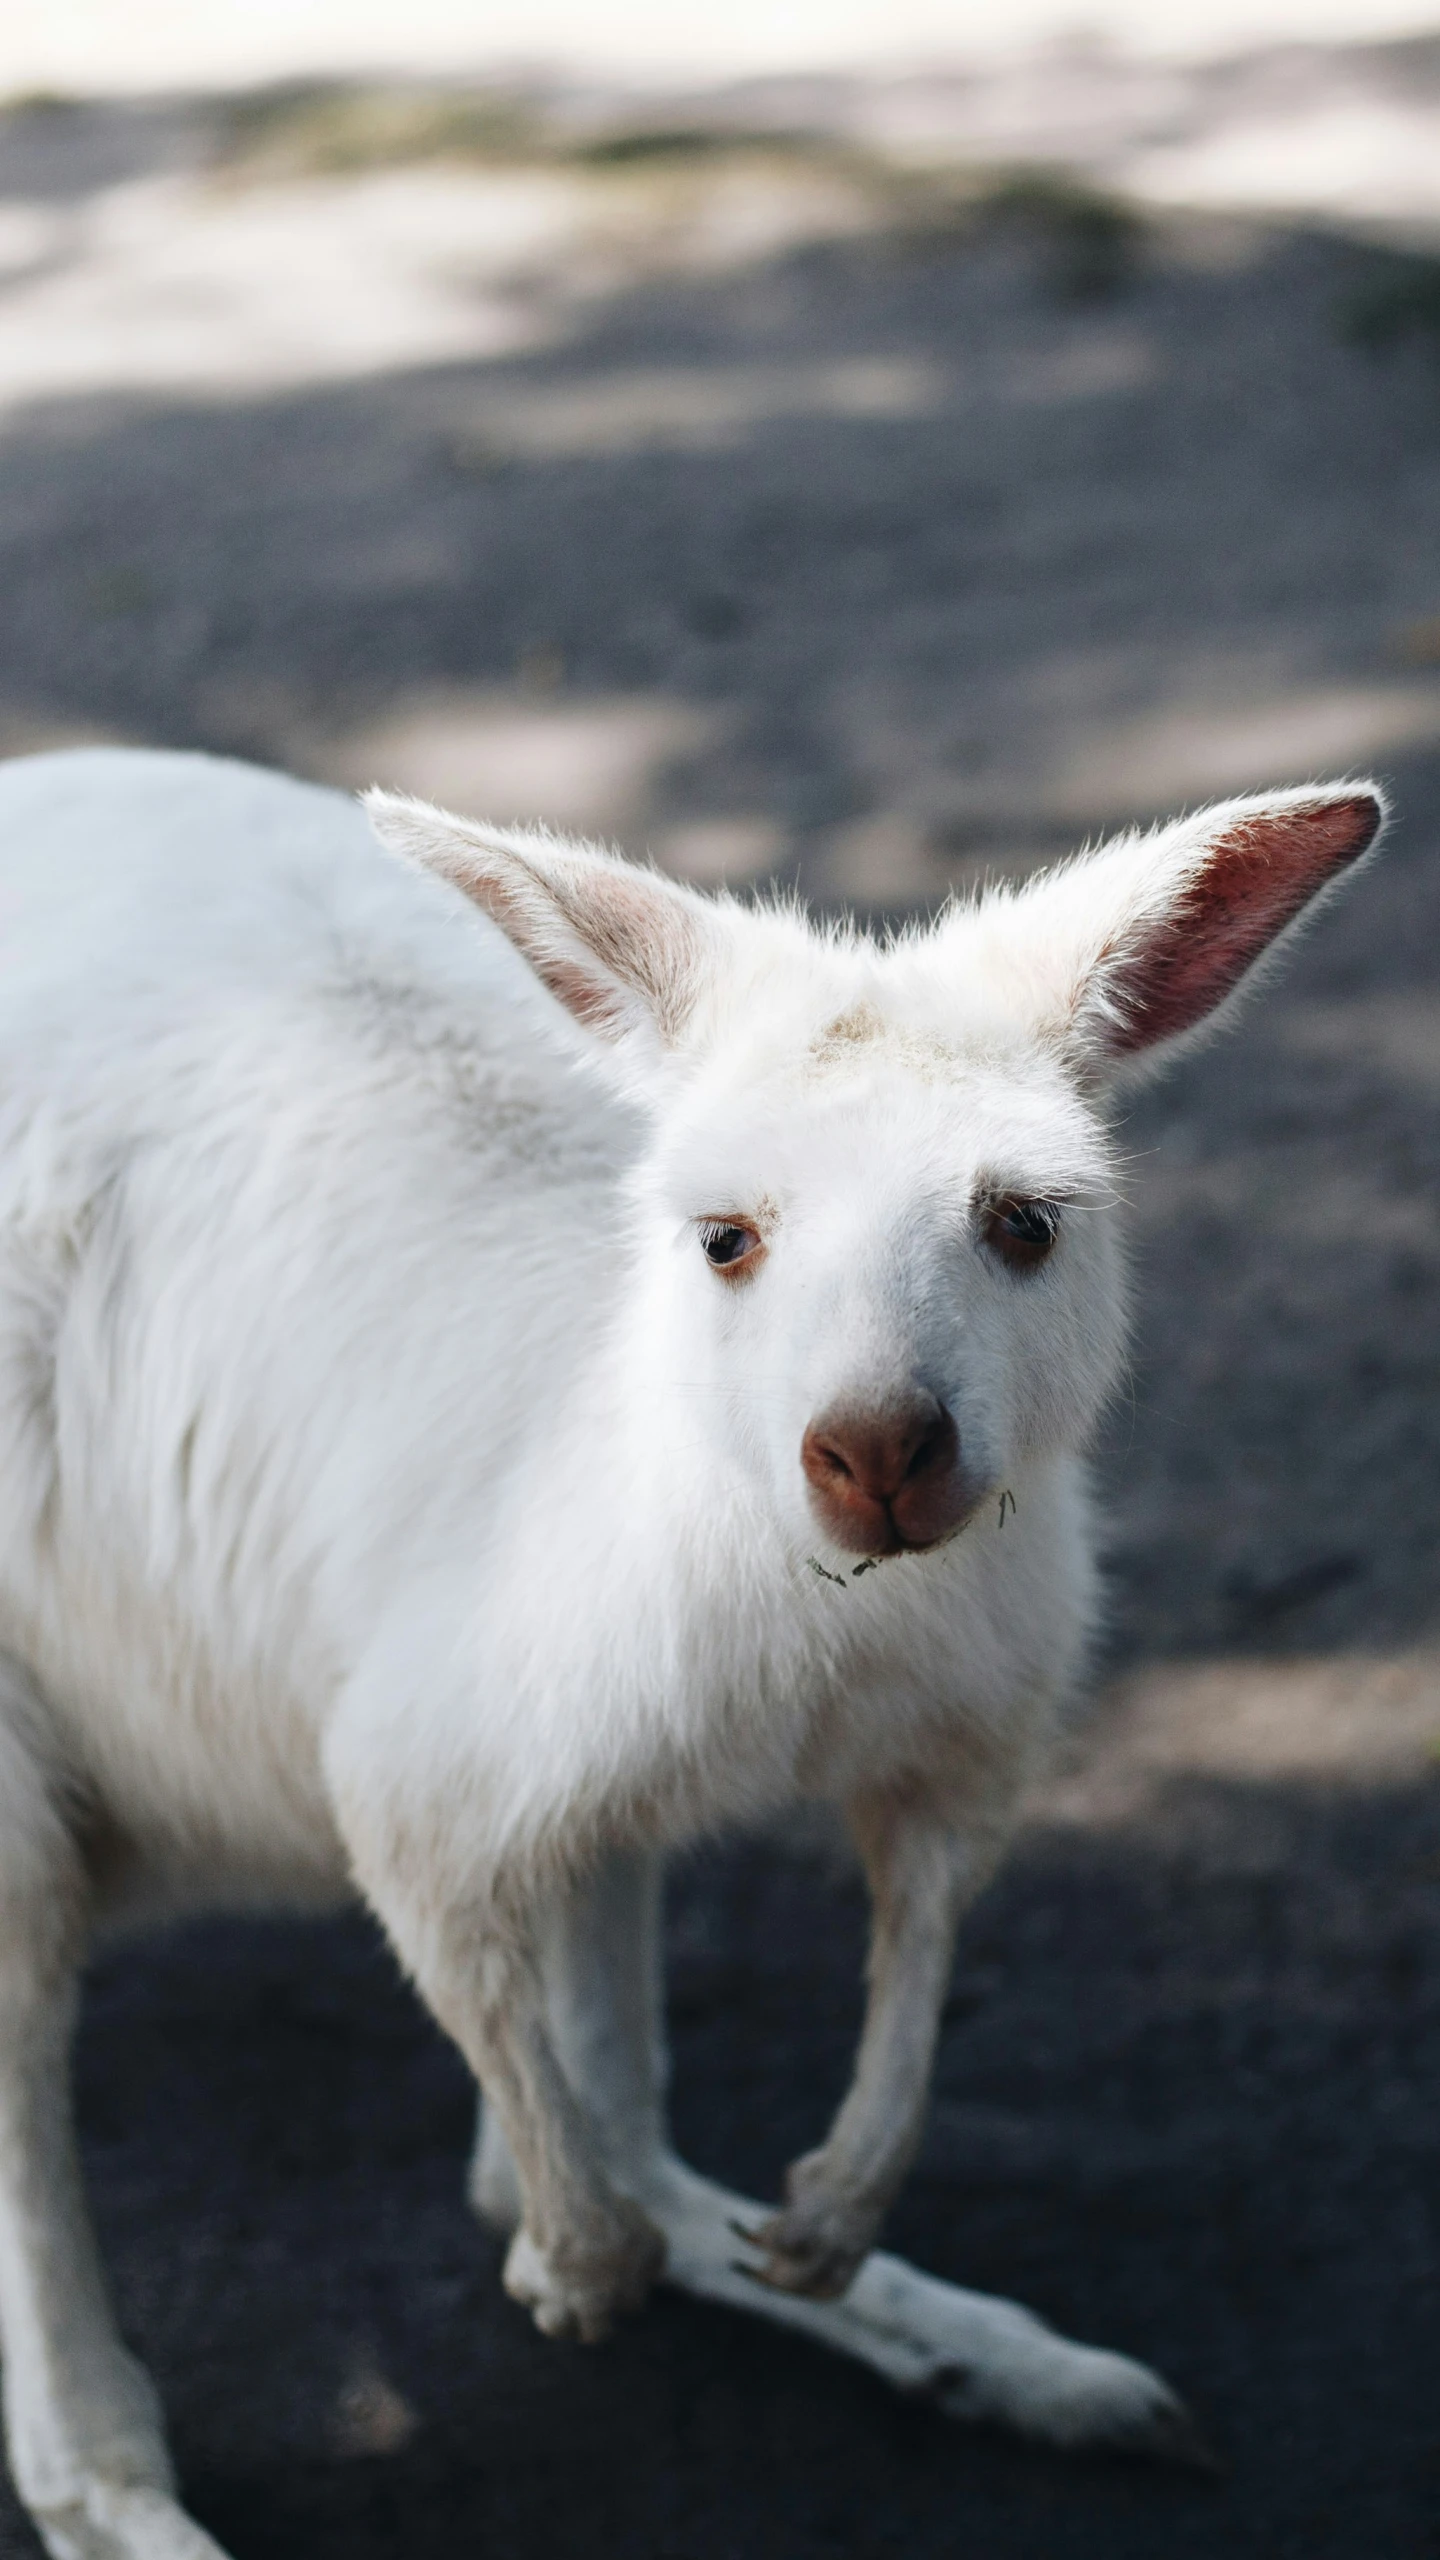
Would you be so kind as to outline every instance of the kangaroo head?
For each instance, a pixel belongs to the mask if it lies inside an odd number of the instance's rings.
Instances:
[[[633,1178],[635,1318],[654,1347],[658,1374],[679,1383],[676,1431],[703,1432],[719,1466],[744,1469],[794,1539],[855,1557],[941,1544],[1025,1462],[1081,1446],[1115,1377],[1125,1323],[1110,1122],[1116,1088],[1212,1024],[1292,925],[1375,842],[1386,810],[1372,784],[1346,784],[1233,800],[1147,835],[1132,834],[1017,888],[998,888],[883,947],[846,928],[817,928],[793,909],[706,898],[607,853],[538,833],[501,833],[377,793],[368,807],[385,843],[456,885],[501,926],[645,1112],[650,1133]]]

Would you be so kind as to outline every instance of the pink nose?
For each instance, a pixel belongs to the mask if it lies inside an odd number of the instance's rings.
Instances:
[[[803,1437],[801,1459],[817,1517],[835,1545],[856,1554],[885,1554],[932,1545],[969,1515],[976,1495],[961,1465],[957,1428],[949,1410],[927,1391],[920,1390],[884,1408],[837,1407],[815,1419]]]

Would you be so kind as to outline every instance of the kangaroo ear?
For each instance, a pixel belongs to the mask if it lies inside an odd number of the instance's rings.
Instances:
[[[449,815],[417,800],[372,789],[363,800],[374,830],[387,849],[458,887],[502,929],[547,987],[582,1025],[608,1044],[640,1038],[664,1048],[676,1046],[696,1003],[717,938],[716,912],[694,893],[614,855],[537,830],[496,830]]]
[[[1080,1062],[1104,1070],[1164,1051],[1214,1018],[1295,922],[1374,845],[1388,812],[1379,788],[1363,783],[1302,789],[1229,801],[1146,836],[1130,835],[975,912],[982,948],[1011,980],[1023,972],[1026,1005]]]

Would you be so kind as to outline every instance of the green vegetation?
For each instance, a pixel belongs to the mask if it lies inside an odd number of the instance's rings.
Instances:
[[[884,162],[823,136],[702,123],[628,124],[608,130],[578,132],[549,117],[514,91],[458,85],[348,84],[319,80],[280,84],[247,94],[226,106],[219,147],[219,164],[231,175],[258,182],[443,162],[485,165],[542,165],[611,172],[677,169],[740,160],[801,161],[861,180],[893,179]]]
[[[221,145],[221,163],[232,173],[256,180],[337,175],[440,161],[493,163],[532,159],[542,154],[545,140],[538,120],[522,102],[507,92],[456,87],[362,86],[317,81],[285,84],[250,93],[229,105]]]
[[[1064,300],[1100,299],[1124,290],[1136,272],[1146,232],[1140,213],[1075,176],[1045,167],[986,168],[962,163],[914,165],[840,138],[803,130],[770,130],[696,119],[574,130],[517,91],[481,86],[315,81],[275,85],[232,102],[223,110],[218,166],[233,182],[262,183],[438,163],[564,169],[592,174],[597,183],[707,175],[741,165],[826,179],[855,192],[868,206],[868,227],[903,251],[1009,234],[1032,246],[1044,289]]]
[[[659,163],[671,165],[721,157],[804,153],[813,157],[817,147],[811,137],[787,133],[760,133],[694,125],[621,130],[574,143],[567,154],[582,165],[597,168],[620,168]]]
[[[55,118],[77,112],[79,101],[64,93],[42,87],[14,93],[0,100],[0,116],[16,119]]]
[[[987,222],[1014,228],[1034,239],[1051,288],[1064,299],[1083,300],[1112,297],[1133,281],[1145,237],[1144,219],[1133,207],[1059,170],[1020,167],[1001,174],[979,199]]]

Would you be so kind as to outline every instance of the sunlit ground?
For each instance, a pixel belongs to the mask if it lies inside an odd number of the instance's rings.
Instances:
[[[1115,1686],[1064,1758],[1063,1772],[1038,1789],[1034,1802],[1036,1819],[1104,1826],[1142,1818],[1162,1790],[1187,1777],[1255,1785],[1294,1783],[1385,1785],[1432,1778],[1440,1759],[1440,1657],[1428,1649],[1385,1656],[1353,1652],[1282,1661],[1226,1656],[1197,1667],[1148,1667]]]

